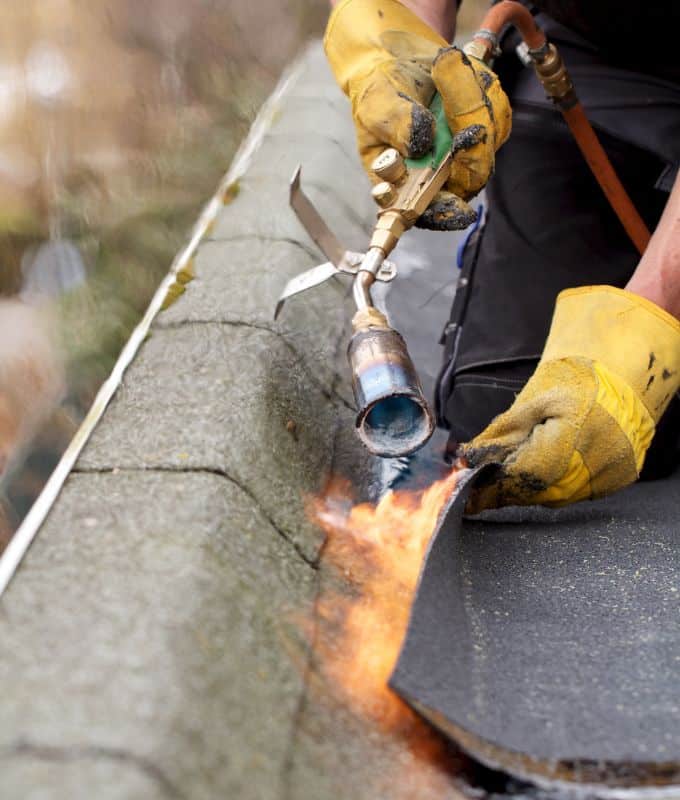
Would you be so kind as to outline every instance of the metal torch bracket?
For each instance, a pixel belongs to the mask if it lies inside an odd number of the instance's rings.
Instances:
[[[277,319],[287,299],[321,284],[331,278],[343,274],[356,276],[366,254],[345,249],[323,219],[314,205],[300,187],[301,166],[298,166],[291,181],[290,188],[290,204],[306,231],[329,260],[296,276],[288,281],[277,303],[273,319]],[[395,263],[385,259],[375,277],[379,282],[390,282],[397,276],[397,269]]]

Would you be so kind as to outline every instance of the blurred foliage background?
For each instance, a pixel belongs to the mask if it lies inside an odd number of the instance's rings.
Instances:
[[[36,305],[36,314],[20,317],[26,327],[49,316],[51,334],[59,338],[66,388],[62,405],[33,429],[14,417],[24,412],[17,406],[0,424],[8,468],[2,480],[4,538],[10,535],[31,504],[72,435],[207,199],[211,196],[262,103],[305,40],[321,31],[328,11],[321,0],[26,0],[0,4],[0,295],[11,302]],[[55,396],[45,377],[45,348],[35,346],[33,331],[15,331],[16,364],[0,366],[0,384],[17,381],[17,370],[39,374],[37,390]],[[17,441],[18,429],[30,434],[30,442]],[[26,296],[27,284],[41,297]]]
[[[0,368],[0,540],[8,537],[27,511],[82,418],[204,204],[214,190],[261,105],[283,70],[308,38],[322,33],[328,11],[326,0],[25,0],[0,4],[0,300],[0,314],[18,304],[31,307],[33,315],[15,316],[26,326],[47,324],[59,347],[36,346],[34,332],[16,327]],[[465,0],[459,26],[462,32],[473,28],[488,2]],[[58,350],[65,384],[58,389],[39,360]],[[44,396],[30,425],[19,420],[29,393]],[[9,405],[3,418],[2,397],[10,382],[17,387],[27,374],[32,379]],[[42,413],[56,395],[63,399],[55,412]]]

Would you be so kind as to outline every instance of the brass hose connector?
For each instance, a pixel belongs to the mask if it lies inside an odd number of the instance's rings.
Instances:
[[[573,107],[577,102],[577,98],[571,78],[560,54],[554,45],[548,44],[542,55],[538,56],[530,51],[535,71],[549,98],[553,100],[561,110],[567,110]]]
[[[463,51],[467,56],[471,56],[483,62],[488,65],[500,54],[498,35],[492,31],[483,28],[476,31],[473,39],[463,46]]]
[[[372,235],[370,246],[372,248],[380,248],[387,257],[390,254],[407,228],[408,224],[402,211],[392,210],[388,210],[380,214]]]
[[[465,53],[478,59],[489,65],[498,54],[498,43],[501,33],[506,25],[512,25],[517,29],[530,50],[539,53],[546,43],[546,37],[536,24],[530,10],[515,0],[502,0],[492,6],[485,16],[482,26],[474,35],[473,40],[464,47]]]

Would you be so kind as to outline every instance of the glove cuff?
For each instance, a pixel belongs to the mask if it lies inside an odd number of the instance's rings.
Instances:
[[[337,82],[345,94],[349,94],[351,81],[357,77],[367,75],[374,67],[388,56],[381,45],[381,35],[388,31],[398,31],[417,35],[439,47],[447,47],[447,42],[413,12],[397,0],[341,0],[330,14],[323,41],[325,53]]]
[[[642,402],[655,422],[660,418],[671,399],[680,386],[680,322],[651,301],[630,292],[610,286],[593,286],[566,290],[558,296],[550,332],[542,357],[542,362],[571,357],[582,357],[601,364],[628,384]]]

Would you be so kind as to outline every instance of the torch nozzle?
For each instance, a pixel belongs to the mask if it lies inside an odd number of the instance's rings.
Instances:
[[[401,335],[389,326],[383,316],[384,325],[373,324],[355,332],[349,344],[348,356],[352,374],[352,384],[357,407],[356,427],[359,436],[371,453],[382,457],[393,457],[407,455],[420,448],[434,432],[434,419],[424,396],[416,371]],[[372,318],[380,313],[373,309]]]

